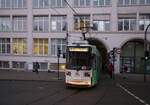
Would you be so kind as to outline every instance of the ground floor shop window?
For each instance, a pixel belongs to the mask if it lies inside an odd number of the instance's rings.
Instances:
[[[22,62],[12,61],[12,68],[20,69],[24,69],[25,67],[25,62]]]
[[[48,71],[48,63],[46,62],[38,62],[39,64],[39,69],[42,71]],[[36,62],[33,62],[33,68],[34,66]]]
[[[0,68],[9,68],[10,64],[9,66],[9,61],[0,61]]]
[[[57,72],[58,68],[58,63],[51,63],[50,66],[50,70],[56,70]],[[65,69],[65,64],[64,63],[60,63],[59,65],[59,69],[60,71],[64,71]]]

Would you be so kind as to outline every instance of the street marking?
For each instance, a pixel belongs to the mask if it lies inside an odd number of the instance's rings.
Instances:
[[[150,105],[143,100],[134,94],[132,93],[124,87],[122,85],[118,84],[115,84],[118,86],[126,92],[137,100],[145,105]]]

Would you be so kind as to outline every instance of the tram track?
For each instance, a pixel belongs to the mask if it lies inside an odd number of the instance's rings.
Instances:
[[[46,98],[51,97],[63,90],[65,89],[61,89],[61,90],[56,91],[52,93],[45,96],[40,97],[35,100],[32,101],[27,103],[27,104],[24,105],[31,105],[40,101]]]
[[[77,94],[81,92],[81,90],[77,90],[75,91],[71,94],[67,96],[66,96],[60,100],[59,100],[53,104],[51,105],[56,105],[64,101],[70,97],[72,97],[72,96]]]
[[[99,105],[99,104],[102,100],[103,99],[105,98],[107,92],[110,87],[108,85],[107,88],[106,86],[102,95],[93,105]]]
[[[64,105],[64,104],[69,102],[70,103],[72,99],[75,103],[77,102],[74,100],[78,100],[76,98],[79,96],[86,96],[87,94],[91,95],[89,96],[88,95],[89,99],[90,97],[91,96],[95,96],[98,97],[95,101],[88,103],[90,105],[97,105],[105,98],[106,94],[109,90],[110,88],[110,84],[100,83],[102,84],[95,87],[89,89],[83,90],[84,89],[69,88],[70,89],[63,88],[56,91],[50,94],[45,95],[45,96],[40,97],[35,100],[32,101],[24,105],[41,105],[41,103],[45,102],[49,102],[48,105]],[[96,89],[101,90],[97,93],[96,90],[98,90]],[[96,93],[98,94],[93,95],[95,94],[93,93]],[[86,97],[84,98],[82,99],[84,100]],[[50,101],[47,100],[52,100]]]
[[[36,103],[39,103],[47,99],[50,99],[56,97],[55,99],[57,99],[57,95],[60,94],[61,95],[68,92],[69,91],[69,93],[63,97],[58,97],[61,98],[57,100],[53,103],[50,105],[57,105],[59,103],[64,101],[68,98],[74,95],[79,93],[81,90],[76,90],[70,91],[70,90],[66,90],[66,87],[64,90],[64,88],[60,90],[59,90],[47,95],[37,98],[37,99],[27,103],[27,104],[24,105],[36,105]]]

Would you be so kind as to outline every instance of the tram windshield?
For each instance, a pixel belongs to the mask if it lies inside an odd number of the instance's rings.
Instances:
[[[91,55],[88,50],[88,52],[70,52],[72,51],[68,52],[67,61],[66,69],[67,67],[67,69],[78,70],[89,70],[90,68],[90,59]]]

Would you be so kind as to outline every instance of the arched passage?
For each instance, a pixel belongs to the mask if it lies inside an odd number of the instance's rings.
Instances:
[[[102,59],[102,66],[103,64],[102,68],[107,62],[107,48],[106,47],[102,42],[95,38],[89,38],[87,39],[89,43],[89,44],[94,45],[96,46],[99,51],[100,55],[101,53]],[[104,69],[102,69],[102,72],[104,72]]]
[[[141,39],[133,39],[128,41],[122,46],[121,51],[122,51],[120,57],[120,65],[121,69],[120,70],[122,71],[124,67],[125,66],[129,67],[128,68],[127,72],[132,73],[143,73],[144,63],[144,41]]]

